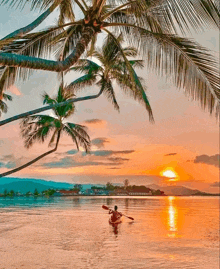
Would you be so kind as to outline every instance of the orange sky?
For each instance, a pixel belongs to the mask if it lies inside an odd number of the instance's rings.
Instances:
[[[96,100],[76,104],[77,111],[74,117],[70,118],[69,121],[84,124],[88,127],[89,133],[93,142],[91,154],[86,156],[81,153],[70,152],[76,148],[68,137],[62,137],[57,153],[47,157],[31,167],[12,175],[18,177],[29,177],[60,181],[67,181],[77,183],[91,183],[122,182],[127,177],[132,184],[177,184],[212,192],[218,192],[219,170],[215,155],[219,154],[219,126],[214,116],[210,116],[207,112],[202,111],[198,103],[190,100],[184,95],[183,91],[178,91],[170,82],[144,70],[138,73],[143,77],[148,88],[147,92],[154,114],[155,124],[149,123],[147,113],[143,106],[122,93],[119,88],[115,86],[117,100],[120,106],[120,114],[113,107],[103,96]],[[13,101],[9,106],[9,112],[1,119],[42,106],[41,94],[46,91],[50,94],[55,94],[59,84],[56,75],[48,72],[36,71],[25,83],[18,82],[11,90]],[[25,150],[19,131],[18,121],[0,128],[0,173],[21,164],[47,151],[47,145],[37,145],[29,150]],[[26,13],[18,23],[19,11],[11,11],[3,8],[0,13],[2,20],[0,38],[19,27],[28,23],[34,14]],[[218,34],[214,30],[210,30],[205,33],[196,35],[196,39],[217,53],[218,45]],[[161,172],[169,167],[177,174],[177,181],[170,182],[168,178],[162,177]],[[93,88],[79,94],[81,96],[97,92],[99,89]],[[73,81],[78,75],[67,76],[67,82]],[[84,122],[89,119],[92,122]],[[49,19],[53,21],[53,17]]]

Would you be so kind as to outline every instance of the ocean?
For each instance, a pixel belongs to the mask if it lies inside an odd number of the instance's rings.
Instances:
[[[153,268],[185,269],[189,268],[208,269],[219,269],[219,197],[174,197],[170,196],[160,197],[81,197],[72,197],[36,198],[30,197],[0,198],[0,269],[12,269],[16,268],[33,269],[54,269],[58,268],[67,269],[73,268],[82,269],[104,268],[137,269]],[[109,215],[107,210],[102,209],[102,204],[112,208],[117,205],[119,211],[128,216],[133,217],[134,222],[124,216],[122,224],[115,228],[108,223]]]

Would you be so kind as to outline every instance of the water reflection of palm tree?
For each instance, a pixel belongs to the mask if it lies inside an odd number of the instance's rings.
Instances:
[[[125,201],[125,208],[128,209],[129,205],[129,198],[126,198]]]
[[[107,206],[108,205],[112,205],[113,201],[113,199],[111,198],[107,198],[106,201]]]

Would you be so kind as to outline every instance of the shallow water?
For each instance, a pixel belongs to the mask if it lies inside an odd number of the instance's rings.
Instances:
[[[215,197],[92,197],[70,197],[49,199],[41,198],[0,198],[0,269],[23,268],[39,269],[72,268],[135,268],[170,268],[196,268],[200,269],[219,268],[219,198]],[[108,211],[101,209],[103,204],[112,208],[116,203],[121,212],[136,219],[132,221],[125,217],[117,230],[108,224]]]

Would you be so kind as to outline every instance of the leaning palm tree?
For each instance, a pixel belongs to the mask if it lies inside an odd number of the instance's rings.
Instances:
[[[7,113],[8,107],[6,103],[2,100],[3,98],[6,102],[7,100],[12,101],[12,97],[10,95],[3,93],[2,96],[2,98],[0,98],[0,118],[2,114],[3,113]]]
[[[117,83],[124,92],[140,102],[144,104],[149,114],[149,119],[153,122],[153,115],[152,110],[145,92],[146,88],[143,84],[143,79],[138,76],[133,68],[143,68],[144,66],[142,60],[128,60],[127,57],[136,57],[138,53],[134,47],[125,47],[121,49],[117,44],[123,42],[122,35],[119,35],[115,41],[111,36],[107,36],[102,48],[90,51],[89,55],[97,60],[100,64],[97,63],[89,59],[82,59],[78,61],[76,65],[67,71],[77,71],[85,74],[71,83],[65,89],[76,92],[94,84],[98,86],[103,94],[113,103],[115,109],[119,111],[119,106],[117,102],[113,85],[114,81]],[[131,79],[130,73],[133,76],[133,80]],[[136,83],[133,85],[133,81]]]
[[[212,0],[137,0],[95,0],[91,1],[79,0],[72,0],[81,11],[81,19],[75,20],[72,10],[68,15],[68,23],[63,18],[59,17],[59,25],[36,33],[31,33],[27,30],[20,40],[19,34],[15,33],[8,38],[4,39],[0,45],[2,52],[0,52],[0,64],[6,66],[53,71],[60,72],[67,70],[78,61],[81,56],[89,46],[94,47],[98,35],[103,32],[116,40],[117,33],[122,33],[124,38],[128,44],[136,46],[147,60],[146,65],[156,71],[161,75],[171,76],[175,84],[178,88],[182,88],[194,99],[199,100],[203,108],[207,108],[211,114],[218,105],[220,98],[219,73],[217,64],[215,60],[207,50],[192,40],[185,37],[186,32],[191,28],[199,30],[206,26],[213,25],[219,27],[219,12],[218,1]],[[63,5],[68,2],[69,7],[72,6],[71,1],[59,0],[34,0],[30,1],[20,0],[17,5],[23,5],[27,2],[31,2],[34,7],[46,8],[50,5]],[[50,48],[58,46],[63,47],[63,55],[62,60],[55,61],[47,58],[51,53]],[[15,0],[2,0],[1,3],[14,4]],[[129,67],[132,83],[134,84],[132,69]],[[6,81],[5,72],[2,79]]]
[[[87,153],[90,148],[90,139],[85,127],[81,125],[68,122],[65,122],[67,118],[74,114],[75,110],[74,104],[70,103],[67,105],[53,109],[55,116],[41,115],[30,116],[23,119],[21,123],[21,134],[24,139],[24,143],[26,148],[30,148],[35,142],[43,142],[51,135],[49,146],[53,145],[55,142],[55,147],[51,150],[41,155],[29,162],[21,166],[4,173],[0,174],[0,178],[21,170],[31,165],[46,156],[56,151],[60,140],[61,134],[64,133],[71,137],[77,148],[79,150],[80,146],[84,148]],[[44,104],[48,104],[59,103],[67,100],[73,97],[73,93],[67,91],[61,86],[60,86],[58,94],[55,98],[51,98],[46,92],[43,97],[44,99]]]

